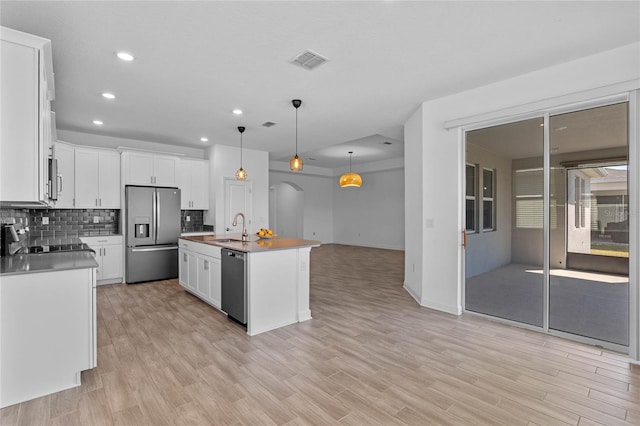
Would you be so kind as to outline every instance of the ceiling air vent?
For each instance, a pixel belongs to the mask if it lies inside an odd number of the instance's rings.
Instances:
[[[299,66],[300,66],[308,70],[311,70],[328,61],[328,59],[310,50],[306,50],[295,57],[289,62]]]
[[[275,122],[267,121],[263,123],[262,122],[262,126],[267,127],[267,128],[276,125],[276,123]]]

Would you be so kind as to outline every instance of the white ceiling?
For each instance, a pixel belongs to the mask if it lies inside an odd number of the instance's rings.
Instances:
[[[239,145],[238,125],[245,125],[244,147],[271,152],[270,159],[286,161],[294,152],[295,111],[290,99],[303,99],[299,112],[299,151],[307,164],[333,168],[349,165],[347,151],[353,150],[353,164],[402,156],[403,124],[421,102],[635,42],[640,40],[640,2],[534,2],[308,1],[158,1],[16,2],[2,0],[0,23],[5,26],[52,39],[56,85],[55,107],[58,129],[193,147],[205,147],[199,137],[207,136],[210,144]],[[325,56],[330,60],[311,72],[287,62],[306,48]],[[113,53],[120,49],[132,52],[136,58],[131,64],[118,61]],[[113,92],[117,97],[113,102],[100,97],[103,91]],[[246,111],[240,118],[230,112],[236,107]],[[91,123],[97,117],[105,123],[100,129]],[[278,124],[268,129],[260,125],[268,120]]]

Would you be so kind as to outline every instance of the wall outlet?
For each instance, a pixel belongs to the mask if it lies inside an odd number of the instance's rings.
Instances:
[[[94,216],[93,219],[93,223],[95,224],[99,223],[100,219],[100,217],[98,216]]]
[[[190,222],[190,216],[186,216],[186,222]]]
[[[49,217],[42,217],[42,225],[48,225],[49,223]]]

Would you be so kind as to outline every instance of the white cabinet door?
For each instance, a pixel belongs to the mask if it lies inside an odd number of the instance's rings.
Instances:
[[[39,186],[39,89],[38,83],[39,75],[38,60],[39,54],[38,50],[27,46],[4,40],[4,31],[0,49],[0,71],[1,99],[0,114],[2,121],[0,128],[0,139],[2,155],[0,155],[0,201],[40,201]]]
[[[209,268],[209,302],[214,306],[219,309],[221,309],[221,260],[217,258],[208,258],[210,263]]]
[[[96,150],[85,148],[75,148],[75,173],[76,177],[75,192],[75,206],[79,208],[99,208],[99,175],[98,171],[99,165],[99,154]]]
[[[138,185],[154,185],[153,178],[154,160],[152,155],[128,152],[123,154],[123,163],[124,163],[126,179],[125,184]]]
[[[188,288],[189,263],[188,262],[188,251],[181,248],[179,250],[180,261],[179,262],[179,282],[183,287]]]
[[[103,208],[120,209],[121,192],[120,181],[120,155],[118,152],[100,151],[99,154],[98,180],[99,184],[99,207]]]
[[[100,280],[108,280],[121,279],[123,276],[123,247],[120,243],[119,245],[105,245],[101,247],[102,256],[101,257],[101,267],[100,265],[101,275]]]
[[[170,187],[177,187],[179,183],[180,160],[176,157],[154,156],[154,185]]]
[[[208,202],[209,198],[208,165],[208,161],[194,161],[190,163],[191,173],[191,207],[189,208],[196,210],[209,210]]]
[[[187,265],[188,269],[187,286],[192,292],[197,292],[198,266],[197,258],[195,254],[191,252],[187,252]]]
[[[196,259],[198,264],[197,269],[197,284],[196,291],[199,296],[204,299],[208,301],[209,300],[210,286],[210,272],[211,262],[209,257],[198,255]]]
[[[191,167],[190,163],[186,160],[182,160],[181,162],[179,187],[181,191],[181,210],[187,210],[191,209]]]
[[[60,143],[55,143],[55,154],[58,164],[58,180],[59,184],[58,193],[58,200],[55,204],[56,208],[74,208],[75,188],[75,150],[73,146]]]

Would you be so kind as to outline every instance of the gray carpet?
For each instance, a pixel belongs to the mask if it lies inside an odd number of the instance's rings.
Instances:
[[[570,333],[628,346],[629,342],[628,337],[628,278],[607,275],[558,270],[552,272],[550,284],[550,328]],[[541,327],[543,312],[543,276],[539,268],[527,265],[511,264],[465,280],[466,282],[466,310],[473,311]]]

